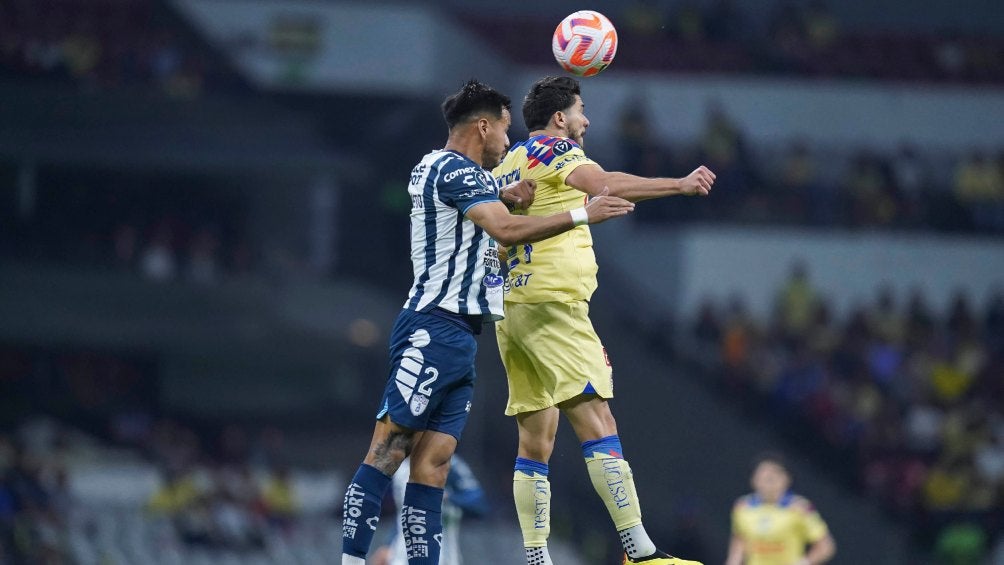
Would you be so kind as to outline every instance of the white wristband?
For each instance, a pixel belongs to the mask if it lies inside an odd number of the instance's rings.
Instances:
[[[570,210],[571,217],[573,221],[574,226],[578,226],[585,225],[589,223],[589,217],[587,212],[584,207],[574,209]]]

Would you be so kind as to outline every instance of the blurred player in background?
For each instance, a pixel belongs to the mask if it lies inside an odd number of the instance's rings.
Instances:
[[[450,471],[446,482],[442,513],[443,532],[440,565],[463,565],[463,560],[459,542],[461,520],[465,516],[483,516],[487,513],[488,505],[483,489],[470,468],[460,456],[455,454],[451,461]],[[372,565],[407,565],[406,549],[399,520],[388,543],[375,552]],[[393,477],[392,486],[395,503],[398,510],[402,507],[410,466],[407,458]]]
[[[732,534],[726,565],[820,565],[830,560],[836,552],[835,543],[824,521],[808,500],[789,491],[792,480],[783,458],[775,454],[765,454],[758,458],[753,471],[751,483],[754,492],[738,499],[732,510]]]
[[[561,411],[567,417],[579,438],[591,481],[608,510],[624,546],[626,562],[656,565],[680,565],[693,562],[672,557],[658,550],[644,529],[630,466],[625,459],[608,400],[613,397],[612,369],[604,348],[588,317],[588,301],[596,288],[597,267],[589,227],[581,227],[534,244],[522,244],[509,249],[505,302],[506,318],[497,325],[497,336],[510,390],[506,414],[516,416],[519,438],[513,489],[528,565],[550,565],[548,549],[550,490],[547,471]],[[531,216],[546,216],[579,207],[591,197],[607,193],[632,201],[676,195],[708,195],[716,176],[703,165],[684,178],[646,178],[620,172],[608,172],[585,155],[582,146],[588,124],[578,81],[569,77],[546,77],[534,83],[521,109],[530,138],[512,147],[494,173],[501,184],[532,179],[536,185],[535,201],[526,213]]]
[[[403,534],[409,565],[439,564],[443,491],[454,452],[470,410],[474,380],[475,334],[479,334],[483,323],[501,319],[503,278],[495,241],[505,245],[538,241],[586,223],[595,223],[631,212],[633,204],[617,197],[601,197],[578,209],[543,217],[513,216],[503,202],[531,204],[533,183],[524,181],[499,190],[487,168],[499,163],[509,144],[510,99],[488,86],[473,80],[443,102],[442,110],[450,132],[445,148],[428,153],[414,168],[407,188],[412,200],[411,243],[414,283],[393,328],[390,343],[390,368],[369,450],[347,488],[343,506],[343,565],[364,565],[387,488],[404,458],[411,455],[411,467],[402,507]]]

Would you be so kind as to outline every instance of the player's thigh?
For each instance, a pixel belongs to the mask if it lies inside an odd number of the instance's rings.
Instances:
[[[390,370],[386,384],[381,408],[377,415],[378,420],[386,415],[396,424],[419,431],[434,430],[452,434],[459,439],[459,433],[465,423],[473,388],[474,374],[473,367],[476,345],[473,335],[451,322],[431,314],[406,311],[398,319],[392,333],[390,351]],[[447,411],[453,416],[444,421],[443,410]]]
[[[595,395],[581,395],[561,403],[559,407],[568,419],[580,441],[589,441],[617,434],[616,422],[607,400]]]

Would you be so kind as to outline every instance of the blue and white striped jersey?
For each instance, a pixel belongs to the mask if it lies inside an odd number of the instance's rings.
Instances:
[[[426,155],[412,171],[408,190],[412,201],[411,220],[411,253],[414,281],[404,308],[425,312],[437,306],[448,311],[464,315],[484,315],[486,320],[500,320],[503,316],[502,298],[504,278],[500,273],[500,264],[496,242],[481,228],[463,216],[474,205],[499,200],[498,189],[490,172],[460,153],[448,150],[436,150]]]

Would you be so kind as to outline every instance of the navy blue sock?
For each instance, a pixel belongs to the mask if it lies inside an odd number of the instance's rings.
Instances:
[[[361,464],[346,490],[343,507],[343,554],[364,558],[368,551],[378,523],[384,496],[392,479],[371,465]]]
[[[417,483],[407,483],[402,509],[401,519],[403,536],[409,565],[438,565],[442,542],[442,511],[443,489]]]

